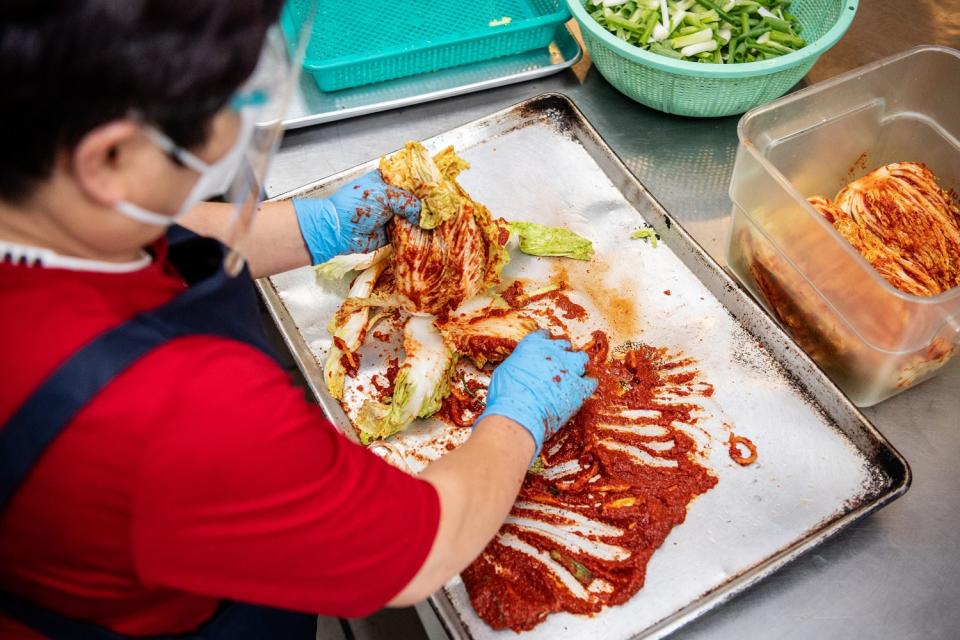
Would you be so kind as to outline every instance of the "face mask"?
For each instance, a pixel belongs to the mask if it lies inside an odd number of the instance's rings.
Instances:
[[[154,144],[186,166],[199,174],[199,178],[175,214],[171,216],[155,212],[126,201],[119,201],[115,206],[116,211],[127,217],[140,222],[157,226],[166,227],[173,224],[198,203],[226,192],[243,164],[245,154],[255,129],[255,113],[246,109],[240,109],[238,113],[241,120],[237,135],[233,145],[225,155],[213,164],[206,163],[193,154],[175,144],[168,136],[156,129],[147,125],[143,127],[144,133]]]

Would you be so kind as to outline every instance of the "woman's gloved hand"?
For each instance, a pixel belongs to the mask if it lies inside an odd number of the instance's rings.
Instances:
[[[421,206],[417,198],[404,190],[388,185],[383,179],[378,169],[347,184],[327,199],[292,199],[302,235],[309,251],[312,264],[320,264],[337,255],[348,253],[367,253],[387,244],[385,225],[395,215],[400,215],[413,224],[418,224]]]
[[[498,415],[514,421],[529,431],[536,444],[535,458],[539,453],[544,441],[558,431],[579,409],[596,388],[597,383],[593,378],[583,377],[588,358],[585,353],[573,350],[569,341],[550,338],[545,330],[541,330],[528,335],[520,341],[513,353],[494,370],[489,387],[486,408],[476,422],[490,415]]]

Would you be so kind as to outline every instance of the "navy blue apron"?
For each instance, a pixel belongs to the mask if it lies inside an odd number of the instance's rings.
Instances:
[[[276,359],[260,323],[255,291],[248,270],[232,279],[221,269],[225,250],[218,242],[192,234],[179,227],[168,233],[170,260],[190,287],[161,308],[140,314],[120,326],[101,334],[68,358],[20,407],[0,431],[0,514],[4,511],[15,493],[46,449],[70,424],[74,416],[117,376],[150,351],[175,338],[193,335],[214,335],[248,343]],[[236,603],[224,603],[213,617],[193,634],[162,637],[167,638],[207,640],[314,639],[316,631],[316,616]],[[10,595],[0,593],[0,610],[50,639],[119,640],[126,637],[89,623],[67,618]]]

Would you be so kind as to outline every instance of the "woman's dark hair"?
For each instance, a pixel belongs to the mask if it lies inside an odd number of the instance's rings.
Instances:
[[[27,197],[38,183],[50,175],[58,150],[73,148],[91,129],[135,111],[183,147],[193,147],[206,141],[212,118],[254,69],[268,27],[276,20],[282,0],[0,0],[0,199],[14,202]]]

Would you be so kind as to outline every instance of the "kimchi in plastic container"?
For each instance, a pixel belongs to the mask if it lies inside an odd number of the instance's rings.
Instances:
[[[818,194],[831,198],[846,184],[883,165],[902,161],[923,162],[937,176],[942,189],[960,191],[960,52],[946,47],[921,46],[811,87],[745,114],[738,126],[740,143],[729,193],[734,203],[727,258],[730,268],[842,390],[859,406],[871,406],[935,375],[960,351],[960,286],[928,298],[906,293],[889,284],[805,199]]]

